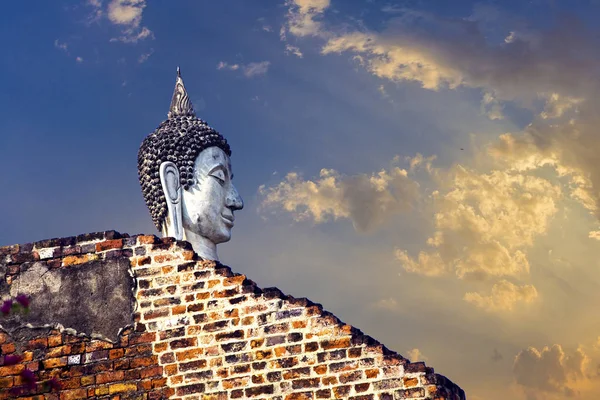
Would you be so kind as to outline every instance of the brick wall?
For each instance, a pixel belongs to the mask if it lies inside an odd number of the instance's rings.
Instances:
[[[81,398],[142,399],[174,398],[181,399],[328,399],[339,398],[360,400],[393,399],[465,399],[464,392],[457,386],[422,363],[411,363],[353,327],[345,324],[317,304],[285,295],[275,288],[260,289],[254,282],[220,264],[198,259],[188,243],[148,236],[130,237],[113,232],[82,236],[0,248],[0,266],[4,265],[5,281],[8,288],[25,267],[35,263],[42,263],[49,268],[76,268],[94,261],[128,259],[135,279],[135,301],[134,324],[120,332],[117,341],[93,340],[70,331],[21,329],[20,333],[0,336],[3,355],[17,351],[25,357],[19,365],[0,367],[0,398],[8,398],[8,388],[20,385],[20,373],[26,366],[42,381],[57,378],[62,388],[31,399],[77,399]]]

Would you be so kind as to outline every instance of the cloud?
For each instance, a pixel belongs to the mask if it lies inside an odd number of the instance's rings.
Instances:
[[[138,63],[142,63],[146,62],[149,58],[154,52],[154,49],[150,49],[150,51],[146,53],[141,54],[138,59]]]
[[[375,34],[359,32],[353,32],[344,35],[331,38],[322,49],[323,54],[350,52],[360,55],[368,70],[376,76],[394,81],[400,81],[407,80],[420,82],[423,87],[429,89],[438,90],[444,83],[453,89],[463,83],[463,77],[459,70],[440,64],[435,57],[420,47],[390,43]]]
[[[92,8],[92,12],[90,14],[87,18],[87,24],[90,25],[95,22],[99,21],[104,15],[104,11],[102,8],[102,0],[87,0],[86,5]]]
[[[490,312],[505,311],[512,311],[517,303],[530,303],[538,297],[537,291],[533,285],[528,285],[518,286],[506,280],[501,280],[493,286],[490,296],[484,296],[475,292],[469,292],[464,295],[464,300],[480,308]]]
[[[76,56],[76,62],[78,63],[82,63],[84,61],[82,57],[78,56],[77,58]]]
[[[545,95],[546,99],[547,99],[544,110],[540,114],[541,118],[546,119],[558,118],[562,116],[565,112],[575,107],[584,100],[580,98],[575,98],[562,96],[557,93],[552,93],[549,95]]]
[[[64,51],[68,53],[68,44],[64,42],[60,42],[57,38],[54,42],[54,46],[58,49]]]
[[[234,70],[234,71],[239,69],[241,67],[237,64],[229,64],[226,62],[222,61],[218,63],[217,68],[219,70],[223,69]]]
[[[481,103],[482,113],[488,116],[492,120],[497,120],[504,119],[503,110],[503,106],[495,97],[493,93],[485,92]]]
[[[390,298],[386,298],[378,300],[377,302],[373,303],[373,307],[389,311],[393,311],[397,309],[398,305],[398,304],[395,298],[389,297]]]
[[[355,27],[333,27],[321,22],[311,23],[329,7],[328,2],[290,2],[290,27],[296,20],[302,29],[287,31],[299,37],[313,35],[324,40],[321,50],[322,54],[349,54],[376,77],[395,82],[415,82],[428,90],[453,89],[463,87],[479,89],[482,93],[481,111],[493,120],[504,118],[504,103],[509,101],[534,111],[533,121],[523,132],[507,133],[517,143],[526,146],[516,149],[527,158],[520,158],[513,154],[503,154],[505,161],[511,159],[518,165],[552,158],[550,165],[557,169],[558,177],[567,177],[571,186],[569,194],[600,220],[600,165],[596,162],[600,147],[596,132],[600,121],[597,110],[600,105],[598,70],[600,66],[600,47],[597,35],[582,20],[571,14],[557,15],[555,24],[536,30],[490,6],[476,6],[469,18],[450,18],[402,7],[396,7],[385,9],[392,16],[382,31],[368,30],[359,24]],[[500,41],[492,39],[499,32],[505,32]],[[530,166],[530,172],[542,166]]]
[[[428,13],[402,9],[399,16],[389,20],[386,29],[380,32],[347,28],[343,34],[336,34],[330,29],[328,39],[322,49],[322,54],[347,53],[360,56],[369,72],[381,78],[397,82],[408,81],[417,82],[426,89],[437,90],[443,87],[454,88],[464,86],[481,89],[494,95],[498,100],[520,100],[524,104],[537,98],[539,93],[559,93],[561,98],[586,98],[585,94],[593,92],[583,83],[596,81],[595,68],[599,50],[591,35],[578,20],[566,17],[559,18],[558,26],[539,32],[525,32],[513,31],[500,43],[494,43],[487,38],[486,29],[492,14],[475,14],[470,18],[455,19],[439,17]],[[492,21],[499,25],[516,25],[515,21]]]
[[[590,231],[588,237],[591,239],[600,240],[600,231]]]
[[[427,361],[428,357],[424,356],[421,351],[417,348],[413,348],[406,353],[406,357],[412,362],[425,361]]]
[[[135,29],[127,29],[123,31],[124,34],[118,37],[112,38],[109,41],[113,42],[119,41],[125,43],[136,43],[141,40],[148,38],[154,38],[153,32],[146,27],[142,27],[139,31]]]
[[[127,26],[134,26],[136,27],[140,25],[142,18],[143,9],[146,7],[145,0],[112,0],[108,5],[107,16],[112,23]]]
[[[514,171],[530,172],[545,167],[552,167],[559,178],[566,178],[568,185],[567,193],[598,219],[600,215],[600,167],[597,162],[597,155],[600,151],[600,142],[597,137],[597,127],[600,120],[597,115],[595,105],[600,102],[587,102],[581,106],[581,110],[577,119],[571,119],[564,123],[548,124],[545,119],[539,119],[528,126],[523,132],[515,133],[508,133],[500,136],[498,141],[487,147],[487,154],[499,165],[503,165]],[[590,237],[595,236],[592,230]]]
[[[371,175],[363,174],[352,176],[343,176],[334,170],[322,168],[319,178],[312,180],[305,180],[296,173],[288,173],[283,181],[273,187],[260,186],[259,192],[263,197],[262,208],[280,208],[293,214],[295,221],[309,220],[318,223],[345,218],[350,219],[358,232],[368,232],[387,221],[392,216],[410,210],[419,196],[419,185],[408,177],[406,170],[394,167],[388,171],[384,170]]]
[[[259,75],[263,75],[267,73],[270,65],[270,61],[264,61],[260,62],[253,62],[246,65],[242,67],[243,72],[246,77],[251,77]]]
[[[285,4],[289,6],[287,17],[287,30],[292,34],[299,37],[310,36],[319,36],[322,32],[322,23],[319,19],[320,17],[330,5],[330,0],[288,0]]]
[[[270,65],[270,61],[254,62],[247,64],[229,64],[226,62],[222,61],[218,63],[217,68],[219,70],[224,70],[222,69],[233,71],[241,70],[244,75],[249,78],[256,76],[263,75],[267,73]]]
[[[433,168],[420,156],[411,161],[411,169],[423,164],[438,182],[439,190],[434,191],[431,198],[435,231],[427,241],[430,251],[421,251],[416,259],[409,256],[407,251],[397,248],[395,252],[396,257],[406,271],[422,274],[426,276],[438,276],[452,272],[460,279],[468,278],[481,280],[493,277],[505,277],[526,278],[529,274],[529,263],[523,249],[533,245],[535,237],[545,233],[553,216],[557,211],[557,203],[561,197],[561,188],[542,178],[500,170],[482,174],[457,164],[446,172]]]
[[[266,32],[273,32],[273,30],[272,26],[266,23],[266,19],[263,17],[261,17],[256,20],[260,23],[261,27],[261,29]]]
[[[104,3],[100,0],[87,0],[86,5],[92,8],[92,13],[89,15],[87,23],[91,24],[100,20],[105,17],[113,24],[121,28],[121,35],[110,39],[111,42],[135,43],[145,39],[153,39],[154,35],[150,29],[142,25],[141,27],[143,12],[146,5],[146,0],[111,0],[104,8]]]
[[[566,354],[562,347],[558,343],[550,347],[544,347],[541,351],[533,347],[523,350],[516,356],[513,367],[513,373],[517,384],[522,386],[530,399],[547,399],[546,395],[539,393],[539,391],[549,394],[563,395],[569,398],[577,393],[577,382],[587,379],[585,371],[590,358],[579,348],[570,354]]]
[[[303,58],[303,54],[299,48],[299,47],[288,44],[286,44],[285,50],[285,54],[288,55],[292,54],[300,58]]]
[[[431,90],[464,87],[480,89],[482,93],[482,112],[492,119],[503,119],[504,102],[511,101],[535,112],[533,121],[523,132],[507,133],[501,141],[511,136],[516,144],[525,145],[517,149],[524,159],[514,154],[503,154],[505,161],[511,159],[518,165],[544,160],[556,169],[559,177],[567,177],[571,186],[569,194],[600,220],[600,166],[596,161],[600,146],[596,133],[600,120],[597,113],[600,99],[597,93],[600,81],[596,72],[600,66],[600,48],[597,35],[575,16],[564,14],[556,16],[556,24],[536,31],[524,26],[518,19],[508,17],[494,7],[478,6],[469,18],[454,19],[405,8],[393,8],[394,16],[382,31],[367,30],[361,27],[340,29],[319,25],[319,37],[326,39],[321,50],[324,55],[348,53],[376,77],[396,82],[417,82],[424,88]],[[495,33],[503,29],[506,33],[500,42],[490,39],[490,26],[494,26]],[[540,168],[540,164],[530,166],[529,171]]]

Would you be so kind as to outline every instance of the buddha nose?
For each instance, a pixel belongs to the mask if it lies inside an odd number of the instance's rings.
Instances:
[[[228,193],[226,206],[231,209],[234,210],[238,210],[242,209],[244,205],[242,199],[237,190],[233,184],[231,184],[229,193]]]

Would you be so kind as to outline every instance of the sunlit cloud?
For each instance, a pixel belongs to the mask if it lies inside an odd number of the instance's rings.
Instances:
[[[487,173],[478,173],[459,164],[447,171],[429,168],[439,184],[439,189],[432,193],[435,231],[426,242],[431,251],[421,251],[414,259],[405,250],[396,248],[395,256],[406,271],[431,276],[438,276],[453,272],[458,278],[482,279],[507,277],[528,278],[530,266],[524,250],[533,245],[535,237],[546,233],[551,219],[557,211],[557,203],[561,197],[561,188],[542,178],[498,170]],[[415,164],[422,163],[421,158],[417,158]]]
[[[397,300],[391,297],[387,298],[385,298],[381,299],[374,303],[373,302],[373,307],[384,310],[389,311],[393,311],[397,310],[398,306],[398,304]]]
[[[559,399],[567,397],[572,397],[578,394],[578,385],[587,380],[586,369],[590,360],[580,347],[568,355],[560,344],[555,344],[550,347],[545,347],[539,350],[534,347],[530,347],[520,352],[515,358],[513,370],[515,382],[523,388],[529,399]]]
[[[107,5],[100,0],[87,0],[86,5],[90,7],[92,11],[88,18],[88,24],[94,23],[105,17],[113,24],[117,26],[121,29],[121,35],[110,39],[111,42],[135,43],[145,39],[154,39],[154,34],[150,29],[142,25],[143,12],[146,5],[146,0],[110,0]]]
[[[549,95],[542,95],[547,99],[544,110],[540,114],[541,118],[546,119],[558,118],[562,116],[567,111],[575,107],[584,101],[580,98],[567,97],[563,96],[557,93],[552,93]]]
[[[258,191],[263,197],[262,208],[282,209],[291,213],[296,221],[308,220],[317,223],[346,218],[351,220],[355,229],[360,232],[369,232],[386,221],[392,216],[411,209],[414,203],[419,197],[419,185],[408,177],[407,171],[398,167],[393,168],[369,175],[365,174],[350,176],[344,176],[332,169],[321,169],[319,179],[305,180],[297,173],[288,173],[283,181],[272,187],[261,186]]]
[[[292,34],[299,37],[308,36],[319,36],[322,32],[322,23],[320,19],[323,13],[330,5],[330,0],[289,0],[285,3],[289,8],[287,16],[287,30]]]
[[[538,297],[538,293],[533,285],[526,285],[518,286],[506,280],[502,280],[494,285],[489,296],[483,296],[479,293],[475,292],[469,292],[464,295],[464,300],[484,310],[492,312],[503,311],[512,311],[517,304],[530,303]]]
[[[482,113],[488,116],[492,120],[497,120],[504,119],[503,109],[503,105],[495,98],[494,94],[490,92],[485,92],[481,104],[482,109]]]
[[[414,348],[406,352],[405,356],[412,362],[425,361],[429,360],[428,359],[418,348]]]

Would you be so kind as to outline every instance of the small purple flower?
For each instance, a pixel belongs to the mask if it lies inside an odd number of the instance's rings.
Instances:
[[[24,294],[19,294],[15,299],[22,307],[27,308],[29,307],[30,302],[30,298],[28,295]]]
[[[7,300],[5,300],[0,308],[0,312],[2,312],[2,314],[7,315],[9,314],[13,304],[13,300],[11,299]]]
[[[26,391],[24,391],[23,387],[19,386],[15,387],[13,387],[9,389],[9,393],[13,396],[17,397],[22,395]]]
[[[24,369],[20,374],[24,382],[25,386],[26,386],[30,389],[35,389],[36,387],[37,380],[34,373],[30,370],[28,369]]]
[[[52,390],[60,390],[61,386],[56,377],[54,377],[48,381],[47,383],[49,386],[51,391]]]
[[[17,364],[23,359],[21,356],[17,355],[5,355],[4,358],[4,366],[16,365]]]

